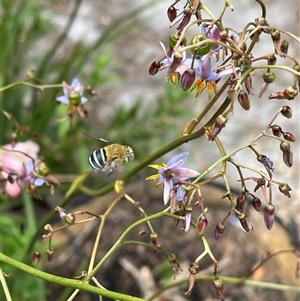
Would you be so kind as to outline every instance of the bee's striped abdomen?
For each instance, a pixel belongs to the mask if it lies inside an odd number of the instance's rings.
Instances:
[[[104,148],[100,148],[102,149],[95,150],[91,155],[89,158],[89,164],[92,169],[98,172],[101,172],[107,162],[107,158],[105,149]]]

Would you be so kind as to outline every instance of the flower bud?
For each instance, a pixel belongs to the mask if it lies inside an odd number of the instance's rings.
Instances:
[[[198,220],[196,226],[196,230],[198,235],[202,235],[205,229],[207,228],[208,222],[206,215],[202,215]]]
[[[253,231],[253,227],[249,221],[246,215],[242,214],[238,216],[238,218],[240,222],[241,225],[246,232]]]
[[[47,253],[46,251],[48,261],[51,262],[53,258],[54,251],[49,249],[48,248]]]
[[[151,75],[155,75],[158,71],[160,67],[160,63],[159,61],[155,61],[150,65],[149,70],[149,74]]]
[[[292,109],[288,106],[282,106],[281,113],[284,117],[289,118],[293,117],[292,116]]]
[[[215,137],[219,134],[222,128],[224,128],[228,120],[228,118],[226,116],[220,115],[216,118],[216,121],[214,125],[212,130],[209,135],[210,140],[214,141]]]
[[[290,191],[292,190],[290,186],[286,183],[280,183],[278,187],[281,193],[282,193],[288,197],[290,198],[291,196],[289,192]]]
[[[203,45],[196,47],[195,47],[191,49],[193,53],[197,53],[196,54],[201,56],[205,55],[209,52],[211,48],[211,44],[209,43],[204,43]],[[201,42],[206,40],[207,39],[206,35],[202,34],[197,34],[191,39],[190,44],[190,45],[195,46]]]
[[[290,149],[290,144],[288,142],[284,141],[283,140],[280,144],[280,150],[283,152],[291,150]]]
[[[276,60],[277,60],[275,56],[276,55],[271,55],[269,56],[268,57],[268,65],[275,65],[276,64]]]
[[[250,108],[250,101],[248,95],[245,91],[241,90],[240,89],[238,96],[238,100],[241,106],[244,110],[249,110]]]
[[[285,164],[289,167],[292,167],[293,163],[293,152],[291,150],[283,152],[283,160]]]
[[[174,21],[174,20],[177,16],[177,10],[174,6],[170,6],[167,11],[167,15],[170,22]]]
[[[152,232],[150,235],[150,239],[151,243],[155,246],[158,246],[158,236],[156,232]]]
[[[196,74],[194,69],[190,68],[186,70],[185,70],[181,76],[181,77],[180,81],[182,90],[185,91],[189,90],[190,88],[193,84],[195,80]]]
[[[261,212],[262,208],[262,204],[259,198],[255,197],[252,199],[252,205],[255,210],[259,212]]]
[[[291,100],[295,98],[298,94],[298,90],[294,87],[290,86],[291,87],[287,87],[283,92],[286,99]]]
[[[267,228],[268,229],[270,230],[271,229],[273,225],[275,220],[275,216],[274,214],[275,210],[275,206],[272,204],[267,204],[264,208],[264,221]]]
[[[224,224],[220,223],[216,226],[216,227],[214,231],[214,236],[216,240],[219,240],[223,235],[226,229],[226,226]]]
[[[274,82],[276,78],[275,74],[273,74],[275,73],[271,71],[267,71],[263,74],[262,78],[263,77],[264,82],[269,84]]]
[[[280,137],[282,133],[282,130],[280,126],[276,125],[272,125],[271,128],[273,135],[277,137]]]
[[[70,214],[66,214],[63,219],[64,221],[67,225],[71,225],[75,223],[75,216],[73,214],[69,213]]]
[[[264,17],[260,17],[255,19],[255,23],[260,26],[269,26],[268,22],[267,21]],[[270,30],[268,29],[262,28],[264,29],[261,29],[263,32],[269,34],[270,32]]]
[[[282,55],[281,56],[285,57],[285,56],[288,52],[289,42],[287,40],[283,40],[282,42],[281,40],[280,46],[280,50]]]
[[[280,39],[281,35],[279,30],[277,29],[272,29],[271,32],[271,37],[274,42],[280,41]]]
[[[213,284],[217,294],[219,300],[225,300],[225,295],[223,282],[220,278],[216,278],[218,279],[213,280]]]
[[[32,256],[32,264],[35,265],[37,264],[40,259],[41,255],[40,252],[37,251],[36,250]]]
[[[294,136],[294,135],[289,132],[284,132],[283,135],[284,139],[290,142],[295,142],[296,140]]]

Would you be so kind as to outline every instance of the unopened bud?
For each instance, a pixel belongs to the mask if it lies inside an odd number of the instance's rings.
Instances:
[[[280,47],[281,54],[284,54],[281,56],[286,57],[284,56],[288,53],[289,43],[287,40],[283,40],[282,42],[281,40]]]
[[[213,284],[215,289],[218,296],[218,299],[221,300],[225,300],[225,296],[224,289],[223,281],[219,278],[214,280],[213,279]]]
[[[48,248],[47,253],[46,251],[48,261],[51,262],[53,258],[54,251],[49,249]]]
[[[158,71],[161,66],[160,67],[160,63],[159,61],[155,61],[150,65],[149,69],[149,73],[150,75],[154,75],[157,74]]]
[[[37,264],[40,259],[41,255],[40,252],[37,251],[36,250],[32,256],[32,264],[35,265]]]
[[[241,106],[244,110],[249,110],[250,108],[250,101],[248,95],[245,91],[241,90],[240,89],[238,96],[238,100]]]
[[[260,18],[256,18],[255,21],[256,24],[262,26],[269,26],[268,22],[267,21],[264,17],[258,17]],[[270,31],[269,29],[262,28],[262,30],[264,33],[268,33],[269,35]]]
[[[282,130],[280,126],[276,125],[272,125],[271,128],[273,135],[277,137],[280,137],[282,133]]]
[[[249,221],[246,215],[242,214],[238,216],[238,218],[240,222],[241,225],[246,232],[253,231],[253,227]]]
[[[156,246],[158,245],[158,236],[156,232],[152,232],[150,235],[150,240],[153,245]]]
[[[226,116],[220,115],[216,118],[216,121],[213,127],[212,131],[211,131],[209,136],[210,140],[214,141],[215,137],[219,134],[222,128],[224,128],[228,120],[228,118]]]
[[[67,213],[63,219],[64,221],[67,225],[71,225],[75,223],[75,216],[73,214],[69,213],[68,215]]]
[[[285,141],[282,141],[280,144],[280,150],[283,152],[289,151],[290,149],[290,143]]]
[[[196,226],[196,230],[198,235],[202,235],[206,228],[207,228],[208,222],[206,215],[202,215],[198,220]]]
[[[282,106],[281,113],[284,117],[289,118],[293,117],[292,116],[292,111],[291,107],[287,106]]]
[[[288,197],[290,198],[291,196],[289,192],[290,191],[292,190],[290,186],[286,183],[280,183],[278,187],[281,193],[282,193]]]
[[[264,209],[264,221],[267,228],[268,229],[270,230],[271,229],[273,225],[275,220],[275,216],[274,214],[275,210],[275,206],[272,204],[267,204]]]
[[[174,21],[174,20],[177,16],[177,10],[174,6],[170,6],[167,11],[167,15],[170,22]]]
[[[252,205],[255,210],[259,212],[261,212],[262,208],[262,204],[259,198],[255,197],[252,199]]]
[[[275,73],[271,71],[267,71],[263,74],[262,78],[263,77],[264,82],[269,84],[274,82],[276,78]]]
[[[194,69],[190,68],[186,70],[185,70],[181,76],[181,77],[180,81],[182,90],[185,91],[189,90],[190,88],[193,84],[195,80],[196,74]]]
[[[290,86],[291,87],[287,87],[284,91],[284,95],[286,99],[291,100],[295,98],[298,94],[298,90],[294,87]]]
[[[284,139],[290,142],[295,142],[296,140],[295,136],[291,133],[289,132],[284,132],[283,135]]]
[[[53,232],[53,229],[51,225],[50,224],[46,224],[44,227],[44,235],[47,235]]]
[[[277,60],[275,56],[276,55],[271,55],[269,56],[268,57],[268,65],[275,65],[276,64],[276,60]]]
[[[226,229],[226,226],[224,224],[220,223],[216,226],[216,227],[214,231],[214,236],[216,240],[219,240],[223,235]]]

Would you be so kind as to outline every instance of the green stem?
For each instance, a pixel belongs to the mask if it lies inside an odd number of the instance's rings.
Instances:
[[[93,286],[83,281],[65,278],[57,276],[41,271],[23,263],[11,258],[7,256],[0,252],[0,261],[8,264],[17,268],[18,269],[23,271],[28,274],[41,279],[49,282],[59,284],[57,285],[69,287],[85,291],[106,297],[111,299],[127,301],[147,301],[144,299],[111,291]]]

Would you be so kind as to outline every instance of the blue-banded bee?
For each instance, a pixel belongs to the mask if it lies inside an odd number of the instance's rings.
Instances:
[[[97,172],[104,172],[109,170],[109,174],[113,172],[117,167],[117,166],[121,165],[125,162],[133,161],[135,157],[134,151],[130,146],[114,143],[94,151],[89,158],[89,164],[92,169]],[[100,138],[96,138],[92,136],[88,135],[90,137],[103,142],[108,143],[105,139]]]

